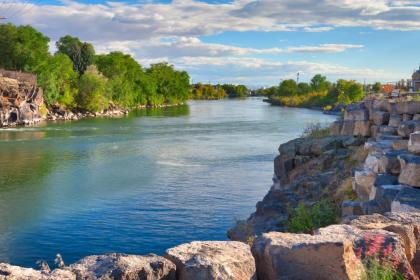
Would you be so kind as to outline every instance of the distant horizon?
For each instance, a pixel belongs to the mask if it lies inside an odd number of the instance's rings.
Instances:
[[[165,61],[189,73],[193,82],[242,84],[252,87],[277,85],[282,79],[296,79],[296,73],[300,72],[300,81],[308,82],[313,75],[320,73],[332,81],[340,79],[353,79],[361,83],[372,83],[377,81],[385,83],[409,79],[420,62],[418,47],[420,40],[420,4],[415,1],[323,1],[307,0],[303,1],[249,0],[221,1],[209,0],[204,1],[188,0],[158,1],[151,0],[110,2],[94,0],[83,1],[27,0],[6,0],[0,3],[0,17],[7,17],[0,23],[27,24],[32,25],[51,39],[50,51],[54,52],[55,41],[68,34],[93,44],[98,53],[121,51],[130,54],[145,67],[153,63]]]

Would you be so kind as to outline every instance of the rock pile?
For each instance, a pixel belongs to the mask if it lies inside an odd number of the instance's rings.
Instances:
[[[358,196],[357,201],[347,201],[343,203],[342,208],[343,216],[356,215],[402,211],[420,211],[420,102],[410,101],[395,103],[382,100],[371,100],[346,107],[343,120],[336,121],[332,127],[333,133],[341,135],[359,135],[370,137],[363,147],[368,154],[363,167],[354,172],[353,181],[353,188]],[[355,128],[363,126],[362,130]]]

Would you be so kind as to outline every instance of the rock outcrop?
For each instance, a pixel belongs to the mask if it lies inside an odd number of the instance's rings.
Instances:
[[[177,276],[177,280],[216,280],[220,279],[239,280],[250,280],[255,279],[255,262],[248,245],[240,242],[230,241],[203,241],[201,242],[193,242],[175,247],[167,250],[165,257],[176,264]]]

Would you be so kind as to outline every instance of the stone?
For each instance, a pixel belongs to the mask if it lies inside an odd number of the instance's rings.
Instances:
[[[391,212],[420,212],[420,190],[416,188],[408,187],[404,187],[398,194],[394,200],[391,205]]]
[[[71,265],[65,269],[70,271],[76,275],[78,279],[92,280],[97,279],[130,280],[150,279],[151,280],[175,280],[176,274],[176,268],[174,264],[165,258],[154,255],[142,256],[136,255],[114,254],[98,255],[88,256]]]
[[[348,231],[350,235],[354,235],[352,226],[343,226],[334,227],[322,229],[320,233],[315,235],[303,234],[296,234],[277,232],[265,233],[256,239],[252,247],[252,251],[256,262],[258,279],[270,280],[285,279],[308,279],[309,274],[311,279],[360,279],[364,272],[362,263],[355,255],[352,242],[350,238],[344,238],[342,232]]]
[[[389,126],[398,127],[400,124],[402,120],[401,116],[399,115],[391,115],[389,121]]]
[[[396,107],[397,113],[402,114],[416,114],[420,112],[420,102],[418,101],[403,101],[405,102],[400,102],[396,103]]]
[[[395,150],[407,150],[408,148],[408,142],[410,141],[406,140],[402,140],[400,139],[398,140],[393,140],[392,143],[392,148]]]
[[[404,151],[386,151],[385,154],[380,157],[378,169],[379,173],[385,173],[397,175],[400,173],[401,166],[400,165],[400,161],[398,157],[399,156],[404,154]]]
[[[373,153],[369,153],[365,160],[364,164],[364,168],[367,169],[369,169],[376,173],[380,173],[380,159],[382,156],[382,154],[378,152],[371,152]]]
[[[245,243],[234,241],[204,241],[202,242],[193,242],[177,246],[166,251],[165,257],[175,263],[177,271],[177,280],[229,280],[248,280],[255,279],[256,272],[254,259],[251,253],[250,247]]]
[[[377,133],[376,140],[379,141],[391,141],[392,144],[392,141],[398,140],[402,140],[402,137],[397,135],[392,135],[379,133],[378,135]]]
[[[416,131],[418,132],[411,133],[409,139],[407,146],[409,151],[415,154],[420,155],[420,131]]]
[[[355,121],[353,135],[356,136],[362,136],[366,137],[370,136],[370,122],[368,121]]]
[[[411,114],[403,114],[403,118],[402,116],[403,121],[408,121],[413,119],[413,115]]]
[[[409,135],[414,132],[420,130],[420,121],[416,121],[410,120],[412,121],[408,121],[402,122],[398,128],[398,135],[399,135],[404,138],[409,138]]]
[[[339,135],[341,134],[341,130],[343,125],[343,121],[339,120],[338,121],[334,121],[331,125],[330,127],[330,131],[331,135]]]
[[[398,184],[398,176],[388,175],[390,174],[378,174],[374,183],[374,186],[390,185],[394,185]]]
[[[401,167],[401,171],[399,177],[399,183],[407,185],[416,187],[420,187],[420,156],[417,156],[408,154],[404,154],[399,156],[398,157]]]
[[[0,263],[0,280],[76,280],[76,275],[69,271],[61,269],[56,269],[50,272],[48,271],[43,272],[30,268],[26,268],[3,263]]]
[[[379,127],[381,126],[375,125],[371,125],[370,130],[370,135],[372,138],[376,138],[379,133]]]
[[[370,209],[370,211],[367,211],[367,214],[380,213],[382,214],[391,211],[391,205],[394,200],[398,194],[405,186],[403,185],[381,185],[372,187],[369,197],[370,200],[374,200],[376,204],[375,206],[375,210]]]
[[[390,114],[388,112],[384,111],[376,110],[372,110],[370,114],[370,120],[372,120],[375,125],[380,126],[388,123],[389,121]]]
[[[420,120],[420,113],[416,113],[418,114],[413,115],[413,119],[411,120]]]
[[[341,215],[342,217],[355,216],[363,215],[365,214],[363,210],[363,203],[359,201],[344,201],[341,205]]]
[[[353,135],[354,130],[355,126],[355,122],[353,121],[348,121],[344,120],[346,121],[342,121],[342,126],[340,134],[343,135]]]
[[[379,127],[379,133],[383,134],[392,135],[396,135],[397,133],[397,128],[399,127],[389,126],[387,125],[383,125]]]
[[[352,183],[353,190],[357,193],[359,199],[363,201],[367,201],[369,199],[369,195],[376,179],[377,173],[374,172],[370,169],[362,169],[364,170],[359,170],[355,171],[353,178]]]
[[[350,109],[349,111],[348,107],[347,107],[344,113],[344,120],[357,121],[365,121],[369,120],[369,114],[368,110],[364,109]]]
[[[391,150],[392,146],[392,141],[390,140],[380,140],[375,141],[371,139],[370,139],[364,144],[364,148],[367,153],[374,153],[372,152],[380,153],[384,153],[387,151]]]

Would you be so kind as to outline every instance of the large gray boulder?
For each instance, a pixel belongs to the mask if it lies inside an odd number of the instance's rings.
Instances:
[[[249,246],[245,243],[234,241],[203,241],[201,242],[193,242],[181,245],[167,250],[165,257],[176,264],[177,272],[177,280],[248,280],[255,279],[256,274],[255,263]]]
[[[369,120],[369,114],[368,110],[364,109],[350,109],[350,110],[346,108],[345,112],[344,113],[344,120],[357,121],[365,121]]]
[[[391,212],[420,212],[420,190],[416,188],[408,187],[406,187],[401,190],[393,201],[391,205]]]
[[[361,261],[355,257],[352,246],[352,240],[356,235],[351,226],[338,226],[338,229],[333,227],[324,229],[321,234],[314,235],[304,234],[296,234],[276,232],[266,233],[256,239],[253,245],[252,250],[256,262],[258,279],[270,280],[289,279],[360,279],[363,274],[363,267]],[[345,238],[342,232],[345,232],[353,238]]]
[[[404,102],[400,102],[396,103],[396,110],[398,114],[416,114],[420,112],[420,102],[418,101],[406,101]]]
[[[408,154],[404,154],[399,156],[398,157],[401,167],[401,171],[399,177],[399,183],[420,188],[420,156],[417,156]]]
[[[401,124],[402,120],[402,119],[401,115],[397,115],[393,114],[395,115],[391,115],[389,121],[389,126],[396,127],[397,127]]]
[[[410,134],[416,131],[419,131],[420,129],[420,121],[416,121],[410,120],[412,121],[405,121],[400,124],[398,128],[398,135],[404,138],[408,138]]]
[[[372,110],[370,114],[370,119],[372,120],[375,125],[380,126],[386,124],[388,124],[390,116],[391,115],[387,112],[378,110]]]
[[[377,173],[374,172],[370,169],[364,169],[362,170],[356,170],[352,179],[352,186],[353,190],[357,193],[359,199],[363,201],[365,201],[369,200],[369,195],[371,192],[373,186],[376,179]]]
[[[411,133],[410,136],[407,146],[409,151],[415,154],[420,155],[420,131],[416,131],[418,132]]]
[[[69,271],[61,269],[57,269],[51,272],[49,271],[41,271],[30,268],[26,268],[18,266],[14,266],[9,264],[4,263],[0,263],[0,280],[76,280],[76,275]]]
[[[66,269],[77,275],[77,279],[90,280],[100,279],[101,280],[141,280],[145,279],[150,280],[175,280],[176,274],[176,268],[174,264],[165,258],[154,255],[142,256],[136,255],[114,254],[98,255],[88,256],[69,266]]]

